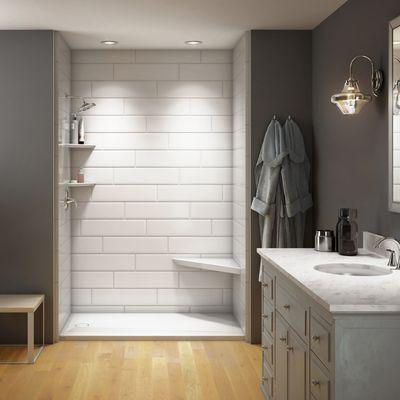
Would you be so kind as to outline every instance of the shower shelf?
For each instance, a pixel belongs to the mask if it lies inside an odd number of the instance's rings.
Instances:
[[[241,270],[241,269],[237,262],[232,258],[173,258],[173,260],[176,265],[207,270],[227,273],[239,275]]]
[[[60,147],[68,148],[72,149],[83,150],[91,150],[95,148],[96,147],[95,145],[87,144],[60,144]]]
[[[74,183],[68,182],[70,183],[66,183],[66,186],[70,188],[79,187],[94,187],[95,185],[95,183]]]

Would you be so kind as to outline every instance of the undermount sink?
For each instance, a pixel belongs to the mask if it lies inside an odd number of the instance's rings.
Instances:
[[[390,269],[377,266],[364,264],[346,263],[332,263],[328,264],[323,264],[315,266],[314,269],[321,272],[338,275],[363,276],[378,276],[391,274],[393,272]]]

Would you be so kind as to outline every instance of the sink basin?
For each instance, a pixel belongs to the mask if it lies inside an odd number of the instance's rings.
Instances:
[[[329,264],[323,264],[315,266],[314,269],[321,272],[338,275],[363,276],[378,276],[391,274],[393,272],[390,269],[377,266],[364,264],[344,263],[333,263]]]

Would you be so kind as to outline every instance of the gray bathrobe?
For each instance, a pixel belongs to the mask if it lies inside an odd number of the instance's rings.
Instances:
[[[310,166],[305,150],[302,134],[299,126],[289,117],[283,128],[277,120],[273,119],[267,129],[255,169],[255,178],[257,187],[256,194],[250,207],[260,215],[260,227],[262,247],[271,248],[303,247],[305,220],[305,211],[312,206],[312,200],[309,190]]]

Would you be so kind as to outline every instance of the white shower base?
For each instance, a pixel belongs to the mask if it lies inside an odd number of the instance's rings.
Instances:
[[[60,334],[60,338],[65,340],[111,339],[117,340],[126,339],[180,339],[184,338],[195,339],[235,339],[239,340],[244,338],[244,334],[233,314],[213,313],[73,313],[69,318]]]

